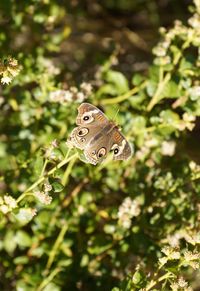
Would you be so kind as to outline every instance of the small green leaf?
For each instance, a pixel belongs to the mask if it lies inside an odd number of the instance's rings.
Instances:
[[[124,75],[120,72],[112,70],[110,70],[106,73],[105,78],[105,80],[109,83],[113,84],[113,85],[116,89],[118,93],[118,94],[122,94],[128,91],[129,90],[128,81]]]
[[[60,291],[61,289],[59,286],[52,282],[51,282],[47,285],[46,286],[43,290],[44,291]]]
[[[17,244],[21,247],[29,247],[32,243],[32,241],[30,237],[25,231],[19,230],[16,233],[15,240]]]
[[[34,172],[35,176],[39,176],[41,174],[44,162],[44,160],[42,156],[41,157],[39,153],[34,160],[33,164],[34,166]]]
[[[51,184],[53,188],[53,190],[56,194],[57,193],[61,192],[64,188],[64,187],[60,182],[56,181],[55,181],[52,183]]]
[[[140,85],[143,81],[144,80],[144,76],[143,76],[140,74],[137,73],[133,75],[135,76],[132,77],[131,83],[136,86]]]
[[[30,261],[29,260],[28,256],[21,256],[14,258],[14,263],[17,265],[23,264],[21,265],[26,264]]]
[[[20,225],[25,225],[30,222],[33,217],[33,209],[31,208],[20,208],[17,213],[13,214],[13,215],[16,219]]]
[[[14,251],[17,245],[15,238],[15,234],[13,230],[8,230],[6,233],[4,240],[4,247],[6,251],[10,254],[12,254]]]

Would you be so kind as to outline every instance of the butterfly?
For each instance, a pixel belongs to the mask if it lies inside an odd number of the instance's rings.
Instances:
[[[95,165],[103,160],[107,155],[110,151],[113,152],[113,160],[125,160],[129,158],[132,154],[132,150],[130,145],[124,136],[120,133],[118,126],[114,122],[109,120],[102,111],[93,105],[88,103],[82,103],[78,108],[78,115],[76,119],[76,123],[78,126],[72,130],[67,142],[71,146],[83,150],[86,161],[90,163]]]

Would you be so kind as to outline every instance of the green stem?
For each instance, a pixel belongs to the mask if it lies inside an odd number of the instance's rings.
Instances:
[[[167,72],[169,73],[166,73],[165,77],[159,80],[159,83],[156,91],[154,95],[149,103],[147,107],[147,111],[151,111],[156,104],[163,98],[161,95],[162,92],[167,83],[169,82],[172,76],[172,72]],[[178,52],[174,58],[173,62],[174,68],[178,63],[179,61],[182,56],[184,50],[189,46],[191,41],[192,41],[192,38],[183,43],[181,50]],[[159,68],[163,70],[163,68],[161,67]]]
[[[146,86],[146,81],[142,83],[139,87],[135,87],[130,90],[124,94],[116,97],[114,98],[110,98],[104,99],[100,102],[102,105],[113,104],[119,103],[127,99],[133,95],[134,95],[140,91],[140,90]]]
[[[17,204],[27,196],[34,196],[34,194],[33,193],[25,192],[26,193],[22,193],[18,198],[16,202],[17,202]]]
[[[71,160],[68,165],[66,169],[62,178],[62,185],[66,186],[65,185],[67,184],[68,178],[74,165],[76,161],[76,158],[75,158]]]
[[[161,94],[164,88],[171,78],[171,74],[169,71],[165,76],[163,80],[160,82],[159,83],[156,91],[153,97],[147,107],[147,111],[151,111],[154,106],[162,99]]]
[[[44,279],[36,290],[37,291],[42,291],[53,279],[61,270],[62,269],[58,267],[54,269],[49,275],[49,276]]]
[[[68,153],[66,156],[63,161],[62,161],[57,165],[49,171],[47,173],[44,177],[44,175],[41,177],[27,189],[19,196],[17,200],[18,202],[22,200],[27,194],[27,193],[32,192],[33,188],[34,189],[46,179],[46,177],[48,177],[52,175],[56,170],[62,167],[73,159],[75,159],[78,155],[77,153],[73,155],[69,157],[68,158]]]
[[[64,236],[68,228],[68,224],[65,224],[61,229],[61,230],[57,238],[51,251],[47,262],[46,269],[48,270],[50,269],[55,257],[58,250],[64,238]]]
[[[160,282],[165,281],[163,280],[168,279],[173,277],[175,276],[171,273],[169,272],[165,274],[156,280],[151,281],[149,285],[150,286],[148,286],[144,289],[147,291],[151,289],[153,287]]]
[[[48,163],[48,161],[49,160],[45,159],[44,163],[40,176],[41,178],[44,174],[45,170]]]

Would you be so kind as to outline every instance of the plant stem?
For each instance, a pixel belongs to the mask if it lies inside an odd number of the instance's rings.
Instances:
[[[75,158],[71,160],[68,165],[66,169],[62,178],[62,185],[65,186],[67,184],[68,178],[74,165],[76,161],[76,158]]]
[[[18,197],[17,202],[21,201],[25,196],[27,196],[28,192],[30,194],[29,192],[32,192],[33,188],[34,189],[41,183],[45,180],[45,178],[50,176],[58,169],[62,167],[73,159],[77,159],[75,158],[79,155],[77,153],[69,157],[68,156],[68,152],[66,156],[58,165],[57,165],[49,171],[48,171],[46,175],[44,175],[41,177],[27,189]]]
[[[54,269],[49,275],[49,276],[44,279],[36,290],[37,291],[42,291],[52,280],[61,270],[62,269],[58,267]]]
[[[164,88],[171,78],[171,74],[169,71],[165,76],[163,80],[160,82],[159,83],[156,91],[150,102],[147,107],[147,111],[151,111],[154,106],[162,99],[161,94]]]
[[[157,89],[154,95],[149,103],[147,107],[147,111],[151,111],[156,104],[163,98],[161,95],[161,94],[164,89],[166,85],[170,80],[172,76],[172,72],[167,72],[164,78],[160,79],[159,82]],[[183,52],[189,45],[192,40],[193,39],[188,39],[190,40],[185,41],[182,46],[181,50],[178,52],[174,58],[173,63],[174,67],[177,65],[181,57]],[[161,67],[160,68],[163,72],[163,68]]]
[[[161,282],[166,279],[174,277],[175,276],[171,273],[169,272],[165,274],[156,280],[151,281],[149,285],[150,286],[148,286],[144,289],[147,291],[151,289],[153,287],[160,282]]]
[[[26,192],[24,193],[23,193],[19,196],[17,200],[16,199],[17,204],[27,196],[34,196],[33,193]]]
[[[136,87],[133,88],[124,94],[116,97],[115,98],[111,98],[103,99],[101,102],[102,105],[113,104],[119,103],[127,99],[133,95],[137,93],[143,88],[146,86],[146,82],[147,81],[143,82],[140,86]]]
[[[57,238],[50,253],[46,266],[47,271],[48,270],[50,269],[55,257],[58,250],[62,241],[63,241],[64,236],[68,228],[68,224],[64,224],[66,225],[63,225]]]
[[[44,174],[46,167],[48,163],[48,161],[49,160],[45,159],[43,167],[41,173],[40,177],[42,177]]]

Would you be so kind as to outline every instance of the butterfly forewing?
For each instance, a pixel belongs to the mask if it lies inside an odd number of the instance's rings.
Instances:
[[[109,151],[113,151],[113,160],[126,160],[131,156],[132,152],[130,145],[124,136],[120,132],[117,126],[113,122],[109,121],[103,112],[93,105],[88,103],[84,103],[79,106],[78,111],[78,115],[76,120],[77,126],[72,132],[68,140],[69,144],[77,148],[84,150],[85,157],[88,162],[95,165],[103,160],[107,155]]]

